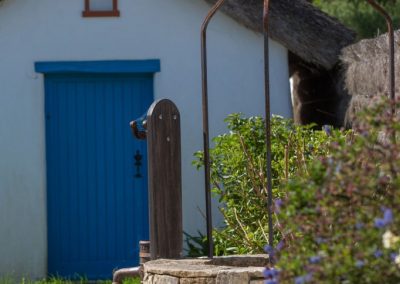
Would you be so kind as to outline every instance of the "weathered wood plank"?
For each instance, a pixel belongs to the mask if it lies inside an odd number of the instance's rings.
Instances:
[[[182,227],[181,158],[180,114],[177,108],[173,102],[167,99],[163,99],[154,103],[150,108],[147,115],[148,163],[149,185],[150,236],[151,246],[150,250],[152,259],[163,258],[181,258],[183,240]]]

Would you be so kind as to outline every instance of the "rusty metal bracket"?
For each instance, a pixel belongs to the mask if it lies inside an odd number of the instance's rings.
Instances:
[[[394,47],[395,49],[394,36],[394,32],[393,21],[391,17],[387,11],[380,5],[376,1],[372,0],[367,0],[368,4],[369,4],[384,17],[388,28],[389,46],[389,86],[388,90],[389,92],[389,96],[392,101],[392,115],[395,115],[396,110],[395,101],[395,54]]]

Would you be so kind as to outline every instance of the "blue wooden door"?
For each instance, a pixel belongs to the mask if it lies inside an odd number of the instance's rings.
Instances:
[[[75,278],[83,276],[92,279],[110,278],[115,268],[138,266],[138,241],[148,239],[147,172],[147,157],[146,142],[134,140],[130,132],[129,121],[144,114],[153,99],[153,81],[151,75],[59,75],[45,75],[46,148],[47,165],[48,247],[48,271],[50,275]],[[138,154],[142,156],[141,166],[136,165]]]

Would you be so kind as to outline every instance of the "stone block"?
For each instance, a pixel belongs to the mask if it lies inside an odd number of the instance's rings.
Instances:
[[[148,273],[146,274],[145,274],[143,279],[142,282],[144,284],[152,284],[153,282],[153,274]]]
[[[254,256],[241,256],[219,257],[212,259],[201,258],[199,259],[190,259],[172,260],[160,259],[148,262],[144,264],[145,277],[144,284],[176,284],[226,284],[249,284],[251,280],[258,280],[254,284],[262,283],[264,266],[265,262],[268,258],[264,255],[256,255]]]
[[[180,284],[216,284],[216,282],[215,278],[181,278],[180,280]]]
[[[249,283],[250,279],[250,277],[248,273],[242,269],[226,269],[228,270],[223,270],[218,273],[216,280],[216,284],[238,284]]]
[[[216,257],[211,260],[210,259],[208,264],[220,266],[245,267],[250,267],[248,266],[258,267],[262,267],[266,266],[269,262],[268,255],[264,254],[260,254],[258,255],[242,255],[222,256]]]
[[[216,276],[220,270],[226,268],[226,267],[212,265],[208,265],[209,260],[200,260],[196,259],[192,260],[169,260],[161,259],[159,260],[151,261],[144,264],[144,271],[146,275],[147,273],[154,274],[158,274],[160,275],[165,274],[181,278],[194,278],[198,277],[203,278],[207,278],[216,277]]]
[[[179,284],[179,278],[174,277],[166,275],[154,275],[152,280],[153,282],[147,284]]]
[[[256,280],[251,280],[249,284],[264,284],[265,280],[263,279],[260,279]]]
[[[262,278],[264,277],[263,272],[265,268],[263,267],[247,267],[245,269],[249,275],[251,279],[257,279]]]

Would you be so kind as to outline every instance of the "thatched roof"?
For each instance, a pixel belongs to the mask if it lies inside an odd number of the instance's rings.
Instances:
[[[305,0],[270,0],[270,37],[283,45],[289,50],[307,63],[329,70],[337,63],[340,52],[342,48],[354,42],[355,38],[355,33],[340,23],[335,19],[324,13]],[[222,9],[227,14],[247,27],[257,32],[262,32],[262,22],[263,0],[227,0]],[[217,0],[204,0],[209,3],[214,4]]]
[[[354,114],[362,107],[374,101],[373,98],[382,95],[388,95],[388,72],[389,74],[388,38],[387,33],[376,38],[372,39],[363,40],[357,43],[344,48],[341,57],[341,61],[343,65],[344,87],[347,94],[351,96],[351,102],[347,114],[347,119],[350,123],[354,118]],[[400,30],[395,31],[395,54],[396,94],[400,95]]]

